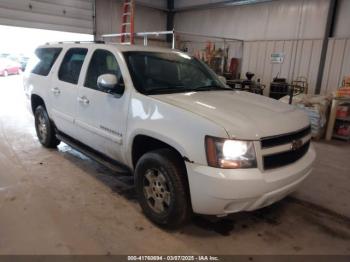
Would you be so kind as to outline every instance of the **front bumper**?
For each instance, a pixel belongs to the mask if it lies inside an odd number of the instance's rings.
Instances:
[[[297,186],[311,173],[312,165],[316,156],[314,149],[311,145],[309,150],[305,155],[295,163],[279,168],[266,171],[262,171],[258,168],[252,169],[221,169],[204,166],[186,162],[192,206],[194,212],[200,214],[215,215],[219,216],[242,211],[249,211],[261,208],[269,205],[283,198],[292,192],[296,190]]]

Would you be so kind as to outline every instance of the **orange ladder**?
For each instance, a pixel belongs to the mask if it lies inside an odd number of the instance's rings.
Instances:
[[[121,43],[128,44],[134,44],[134,13],[135,5],[134,0],[124,0],[123,9],[122,21],[121,28],[121,34],[122,32],[121,39]]]

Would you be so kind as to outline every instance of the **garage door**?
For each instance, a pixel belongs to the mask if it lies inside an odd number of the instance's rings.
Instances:
[[[45,29],[71,32],[80,33],[93,34],[93,0],[0,0],[0,24],[5,25],[27,27]]]

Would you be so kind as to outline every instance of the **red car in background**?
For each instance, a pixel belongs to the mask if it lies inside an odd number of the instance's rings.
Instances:
[[[9,75],[16,74],[20,74],[21,72],[21,65],[18,63],[9,59],[0,59],[0,76],[5,76],[5,77]]]

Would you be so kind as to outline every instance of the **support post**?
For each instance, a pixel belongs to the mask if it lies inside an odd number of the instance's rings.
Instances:
[[[321,90],[322,82],[325,66],[326,59],[328,48],[329,38],[333,36],[335,23],[336,11],[337,13],[338,0],[330,0],[326,26],[325,31],[322,48],[321,53],[320,64],[318,70],[315,94],[320,94]]]
[[[168,8],[167,15],[167,22],[166,29],[169,31],[174,29],[174,20],[175,12],[173,11],[174,9],[174,0],[167,0],[167,10]],[[172,36],[173,35],[167,35],[166,38],[168,43],[172,42],[173,41]]]
[[[97,30],[96,15],[96,0],[94,0],[92,3],[93,8],[93,12],[92,16],[93,20],[93,33],[94,41],[98,40],[97,39]]]
[[[176,47],[176,38],[175,31],[173,31],[172,35],[169,36],[172,36],[172,49],[175,49]]]

